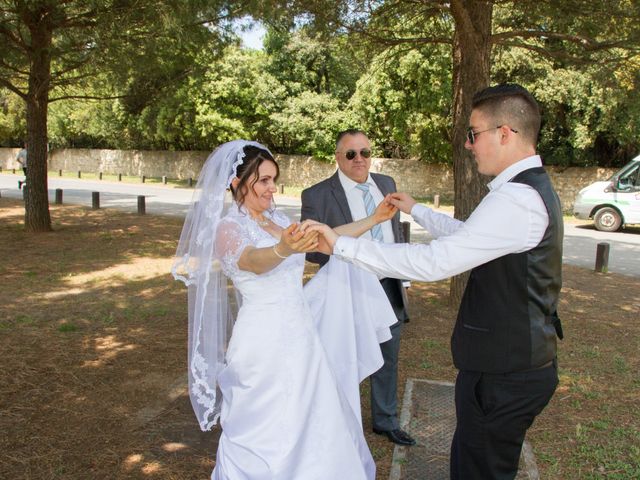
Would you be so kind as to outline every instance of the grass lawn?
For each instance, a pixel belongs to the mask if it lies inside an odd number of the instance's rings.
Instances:
[[[132,215],[113,210],[93,210],[71,206],[50,206],[55,232],[28,236],[23,230],[22,202],[0,197],[0,353],[0,479],[108,479],[117,478],[206,479],[213,466],[215,444],[212,440],[208,455],[184,450],[178,443],[163,444],[161,453],[151,440],[148,427],[173,414],[176,389],[182,389],[186,374],[186,291],[168,273],[183,221],[176,218]],[[560,386],[551,403],[528,433],[543,479],[640,479],[640,279],[613,274],[604,275],[565,265],[560,312],[566,335],[559,348]],[[403,332],[400,367],[401,391],[407,377],[452,381],[456,378],[449,351],[449,339],[456,311],[447,305],[448,282],[414,283],[410,290],[411,320]],[[382,480],[388,477],[392,453],[392,444],[370,432],[367,382],[362,383],[364,428]]]

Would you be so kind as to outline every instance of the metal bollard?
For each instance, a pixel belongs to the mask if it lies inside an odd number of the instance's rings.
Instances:
[[[101,172],[100,171],[98,176],[100,181],[101,180],[103,179],[103,173]]]
[[[595,271],[601,273],[608,273],[608,264],[610,248],[610,244],[606,242],[602,242],[597,244],[596,258],[595,265]]]
[[[77,173],[77,178],[80,179],[81,177],[81,172],[79,169]]]
[[[100,205],[99,192],[92,192],[92,209],[99,209],[100,207]]]
[[[280,194],[284,194],[285,185],[282,183],[280,184],[279,185],[279,190]]]
[[[435,196],[434,194],[433,206],[435,209],[439,208],[440,204],[440,195],[436,194]]]
[[[410,243],[410,238],[411,232],[410,234],[411,225],[409,221],[402,221],[401,224],[402,231],[405,243]]]
[[[145,198],[145,196],[138,196],[137,198],[137,202],[138,214],[141,215],[145,215],[146,211]]]
[[[55,204],[62,204],[63,202],[63,190],[59,188],[58,187],[55,191]]]
[[[118,175],[118,181],[120,182],[122,179],[122,175],[120,172]]]
[[[162,183],[166,185],[167,183],[167,178],[166,176],[162,176]]]
[[[141,183],[145,183],[146,179],[146,177],[147,176],[143,175],[141,177]]]

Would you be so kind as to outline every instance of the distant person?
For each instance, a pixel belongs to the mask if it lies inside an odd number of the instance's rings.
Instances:
[[[16,161],[21,164],[23,172],[25,176],[25,181],[19,181],[18,184],[19,189],[21,189],[23,185],[26,185],[27,167],[28,158],[27,145],[26,141],[23,148],[21,148],[16,156]]]
[[[562,328],[556,311],[561,287],[563,224],[561,204],[535,150],[541,121],[539,106],[532,95],[520,85],[504,84],[481,90],[474,97],[465,147],[472,152],[480,173],[496,177],[489,183],[489,192],[465,223],[417,204],[408,194],[392,194],[391,203],[408,213],[436,238],[428,245],[404,244],[389,245],[360,238],[340,237],[325,225],[309,227],[322,233],[327,242],[320,242],[320,249],[380,275],[424,281],[436,281],[471,270],[458,314],[451,341],[453,360],[459,371],[455,385],[456,427],[451,447],[450,474],[453,480],[512,479],[516,477],[523,442],[528,429],[550,400],[558,384],[556,337],[562,338]]]

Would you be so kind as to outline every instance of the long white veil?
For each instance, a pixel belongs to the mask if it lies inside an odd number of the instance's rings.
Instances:
[[[215,425],[220,414],[222,398],[217,386],[217,376],[224,366],[226,350],[237,311],[235,292],[221,269],[215,250],[215,240],[218,224],[227,212],[233,201],[228,188],[244,158],[244,147],[253,146],[269,151],[266,147],[256,142],[241,140],[236,140],[221,145],[208,157],[199,176],[190,208],[187,214],[172,267],[172,273],[175,279],[182,281],[188,288],[188,317],[189,321],[188,356],[188,377],[190,398],[196,416],[203,431],[209,430]]]

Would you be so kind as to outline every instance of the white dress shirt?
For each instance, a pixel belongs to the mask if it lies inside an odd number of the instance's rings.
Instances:
[[[360,220],[368,216],[363,199],[363,192],[357,188],[358,183],[348,177],[339,169],[338,174],[340,182],[345,192],[351,214],[354,222]],[[369,187],[369,191],[373,199],[376,206],[383,201],[384,196],[369,173],[366,183]],[[394,243],[395,240],[390,219],[380,224],[382,230],[384,243]],[[364,238],[372,240],[371,231],[369,230],[363,234],[360,238]]]
[[[489,192],[465,222],[454,219],[417,203],[411,211],[413,218],[436,238],[428,244],[401,244],[385,245],[362,238],[339,237],[334,247],[334,255],[379,275],[423,281],[436,281],[456,275],[505,255],[527,251],[539,244],[548,226],[549,220],[545,205],[537,191],[527,185],[508,182],[523,170],[543,166],[540,157],[536,155],[523,159],[507,168],[488,184]]]

